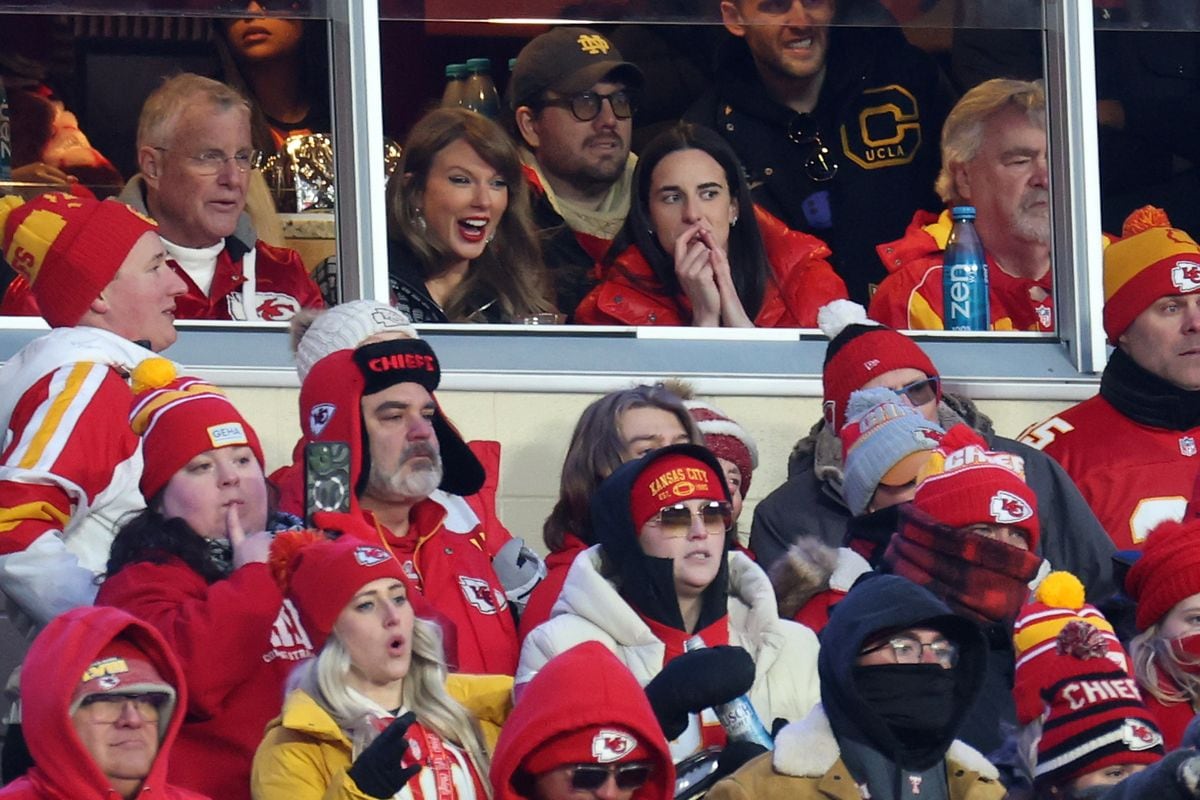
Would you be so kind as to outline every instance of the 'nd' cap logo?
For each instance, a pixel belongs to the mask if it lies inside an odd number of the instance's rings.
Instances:
[[[611,45],[605,37],[597,34],[582,34],[576,39],[582,50],[590,55],[605,55],[609,52]]]

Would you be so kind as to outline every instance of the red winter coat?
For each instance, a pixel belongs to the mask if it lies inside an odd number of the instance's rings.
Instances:
[[[783,222],[756,206],[755,217],[761,232],[772,274],[765,289],[762,305],[754,321],[757,327],[815,327],[818,309],[833,300],[847,298],[846,286],[827,261],[831,251],[819,238],[789,229]],[[575,311],[574,321],[583,324],[636,325],[690,325],[692,314],[687,295],[668,296],[639,249],[631,246],[618,256],[612,265],[596,264],[595,271],[601,282],[584,299]]]
[[[23,663],[21,693],[24,737],[36,765],[25,775],[0,790],[0,800],[121,800],[76,733],[69,712],[72,696],[86,669],[110,642],[119,637],[134,643],[176,691],[177,702],[149,772],[137,797],[141,800],[205,800],[205,796],[167,784],[168,761],[174,761],[172,747],[183,719],[188,696],[182,672],[165,641],[152,627],[114,608],[80,607],[57,617],[36,638]]]
[[[897,329],[944,330],[943,281],[943,263],[945,247],[952,227],[949,211],[936,214],[918,209],[903,238],[876,247],[879,256],[890,273],[879,286],[870,303],[869,314],[871,318]],[[1054,331],[1051,271],[1037,281],[1008,275],[987,255],[989,287],[989,311],[992,330]]]
[[[299,661],[316,655],[291,604],[285,602],[266,564],[252,563],[237,569],[227,578],[210,584],[178,558],[172,557],[162,564],[143,562],[126,566],[102,584],[96,603],[120,608],[154,626],[170,644],[180,661],[190,689],[186,716],[169,774],[172,781],[215,798],[250,799],[250,765],[267,723],[281,712],[287,676]]]
[[[404,567],[415,604],[431,606],[443,622],[453,626],[455,646],[447,649],[447,658],[459,672],[514,675],[518,656],[516,626],[500,581],[492,566],[488,541],[498,538],[458,495],[434,495],[411,508],[407,535],[397,536],[359,506],[357,495],[351,494],[350,519],[344,530],[393,552]],[[361,446],[364,441],[361,402],[365,381],[348,348],[326,356],[314,365],[301,389],[300,412],[304,435],[313,441],[345,441],[352,445],[350,486],[357,486],[362,470]]]
[[[649,781],[632,795],[631,800],[672,800],[675,772],[665,738],[643,690],[634,676],[606,646],[593,641],[580,644],[551,659],[524,688],[519,702],[503,726],[492,760],[490,775],[495,800],[528,800],[511,783],[522,763],[551,739],[586,728],[613,726],[632,734],[638,745],[650,751],[647,758],[655,767]],[[620,756],[610,749],[595,751],[598,763],[621,763]],[[623,739],[612,737],[615,742],[627,744]]]

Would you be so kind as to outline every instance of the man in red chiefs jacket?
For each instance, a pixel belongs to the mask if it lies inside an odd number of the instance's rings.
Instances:
[[[1200,247],[1188,233],[1172,227],[1164,212],[1148,206],[1133,212],[1124,224],[1123,238],[1107,246],[1104,259],[1104,329],[1114,350],[1104,370],[1098,394],[1028,429],[1020,439],[1056,458],[1071,476],[1118,549],[1141,548],[1149,532],[1161,521],[1183,519],[1200,469],[1200,262]]]
[[[351,519],[338,529],[384,547],[399,560],[418,606],[431,609],[446,634],[448,662],[460,672],[514,674],[518,652],[515,623],[503,585],[492,564],[490,539],[508,534],[482,521],[463,504],[440,503],[436,489],[458,496],[478,493],[486,477],[481,463],[442,412],[432,393],[440,383],[440,364],[429,344],[420,339],[396,338],[335,351],[314,363],[302,385],[300,406],[303,435],[309,442],[342,441],[350,445]]]
[[[1037,82],[997,79],[982,83],[965,94],[948,116],[942,134],[942,167],[934,187],[947,206],[971,205],[977,209],[976,228],[987,255],[991,329],[1049,331],[1054,330],[1050,245],[1050,211],[1044,88]],[[870,302],[869,316],[896,329],[944,329],[943,258],[952,223],[948,209],[939,215],[918,209],[903,238],[877,246],[877,251],[889,273]]]
[[[137,141],[140,173],[126,185],[119,199],[156,219],[173,267],[188,283],[188,293],[177,301],[177,314],[180,319],[252,320],[276,321],[287,320],[302,307],[323,307],[321,295],[296,252],[262,243],[244,209],[254,154],[251,143],[249,104],[239,93],[216,81],[186,73],[171,78],[150,95],[141,111]]]

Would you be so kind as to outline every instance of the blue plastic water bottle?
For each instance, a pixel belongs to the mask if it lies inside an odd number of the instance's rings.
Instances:
[[[758,715],[747,695],[741,695],[733,700],[713,708],[730,741],[746,741],[758,744],[769,750],[774,750],[774,742]],[[702,638],[698,635],[692,637],[685,642],[685,651],[689,652],[707,647]]]
[[[943,299],[945,326],[946,330],[971,331],[987,331],[990,325],[988,278],[987,263],[983,248],[974,225],[976,210],[971,206],[956,206],[951,211],[953,226],[945,252],[943,271]]]
[[[491,66],[490,58],[470,58],[466,63],[468,74],[463,90],[463,106],[493,119],[499,116],[500,105],[498,93],[490,74]]]

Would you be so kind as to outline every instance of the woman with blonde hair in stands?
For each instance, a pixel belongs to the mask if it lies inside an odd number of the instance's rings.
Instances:
[[[280,717],[270,724],[254,758],[251,787],[255,800],[375,797],[409,800],[472,800],[491,796],[487,778],[490,762],[478,721],[448,693],[440,632],[432,623],[416,618],[408,599],[401,564],[386,550],[347,536],[331,541],[309,531],[278,536],[270,560],[320,655],[297,668]]]
[[[1151,530],[1144,544],[1141,555],[1127,575],[1125,582],[1126,593],[1137,602],[1136,623],[1139,633],[1129,642],[1134,671],[1148,708],[1155,716],[1168,752],[1178,747],[1188,724],[1200,708],[1200,549],[1196,545],[1200,532],[1200,522],[1193,518],[1183,522],[1166,521]]]
[[[500,127],[484,116],[459,108],[433,109],[415,124],[404,145],[403,161],[388,185],[389,234],[389,281],[394,305],[416,322],[515,322],[536,314],[555,311],[548,298],[549,284],[531,214],[529,195],[516,146]]]

